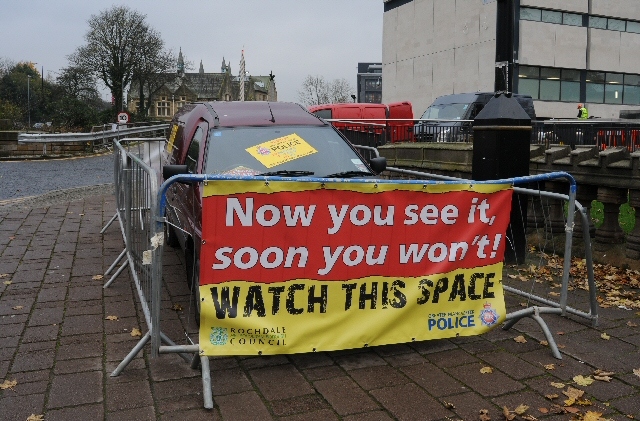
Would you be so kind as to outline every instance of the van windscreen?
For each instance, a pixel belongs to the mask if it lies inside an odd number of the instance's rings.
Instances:
[[[467,113],[470,104],[434,104],[429,107],[424,113],[420,119],[434,119],[455,120],[459,120],[463,119]]]
[[[215,128],[210,130],[207,147],[205,168],[207,173],[242,176],[249,176],[276,171],[300,171],[309,172],[315,177],[322,177],[340,172],[355,171],[363,172],[363,176],[370,176],[371,172],[357,154],[337,132],[329,126],[267,126],[258,127]]]

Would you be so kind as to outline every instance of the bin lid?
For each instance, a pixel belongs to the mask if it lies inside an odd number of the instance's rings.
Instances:
[[[474,120],[474,126],[508,125],[509,126],[531,126],[531,118],[524,110],[517,100],[509,93],[496,93],[478,114]]]

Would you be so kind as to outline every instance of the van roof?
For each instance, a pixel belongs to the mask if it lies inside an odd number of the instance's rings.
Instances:
[[[481,96],[488,97],[494,96],[495,92],[476,92],[474,93],[465,93],[445,95],[436,98],[432,104],[432,105],[443,104],[462,104],[475,102],[474,101]],[[513,94],[513,97],[530,97],[529,95],[517,94]]]
[[[214,101],[212,102],[201,103],[206,107],[213,117],[218,119],[217,127],[254,126],[291,125],[307,125],[324,126],[328,124],[309,112],[299,104],[288,102],[240,101]]]

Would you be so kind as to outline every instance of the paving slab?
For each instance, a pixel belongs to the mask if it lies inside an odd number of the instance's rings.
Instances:
[[[141,338],[130,335],[133,326],[146,332],[145,320],[128,269],[123,272],[107,290],[102,287],[106,279],[91,279],[104,272],[123,249],[122,237],[116,221],[101,236],[100,229],[115,213],[114,195],[104,189],[71,201],[30,205],[17,214],[0,207],[0,382],[16,380],[16,387],[0,390],[0,420],[24,420],[32,414],[41,415],[48,421],[81,419],[102,420],[284,420],[289,421],[478,420],[480,410],[487,410],[492,419],[501,419],[503,405],[512,410],[521,403],[530,407],[526,413],[544,421],[571,420],[577,416],[555,407],[556,412],[539,412],[561,402],[568,387],[580,388],[592,405],[580,408],[581,415],[590,410],[603,412],[606,420],[640,419],[640,377],[633,371],[640,368],[640,319],[634,310],[602,309],[598,328],[580,317],[543,316],[560,347],[563,360],[554,359],[536,322],[526,318],[507,331],[497,328],[484,335],[332,352],[271,356],[210,358],[214,409],[204,410],[201,373],[175,354],[152,358],[146,345],[117,378],[110,374]],[[164,249],[163,330],[178,344],[186,343],[185,334],[197,339],[197,331],[188,308],[190,294],[185,281],[184,258],[177,249]],[[611,381],[598,381],[588,386],[577,386],[574,375],[592,376],[595,369],[611,369]],[[520,310],[521,298],[507,295],[510,310]],[[171,310],[173,304],[182,304],[183,311]],[[492,367],[492,373],[481,374],[483,367]],[[585,302],[585,297],[577,295],[575,302]],[[527,343],[513,340],[522,335]],[[610,340],[601,338],[606,331]]]

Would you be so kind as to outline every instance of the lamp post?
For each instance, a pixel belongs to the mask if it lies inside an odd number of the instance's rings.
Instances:
[[[29,130],[31,128],[30,109],[30,80],[32,76],[31,75],[27,75],[28,89],[27,88],[28,98],[28,126]]]

